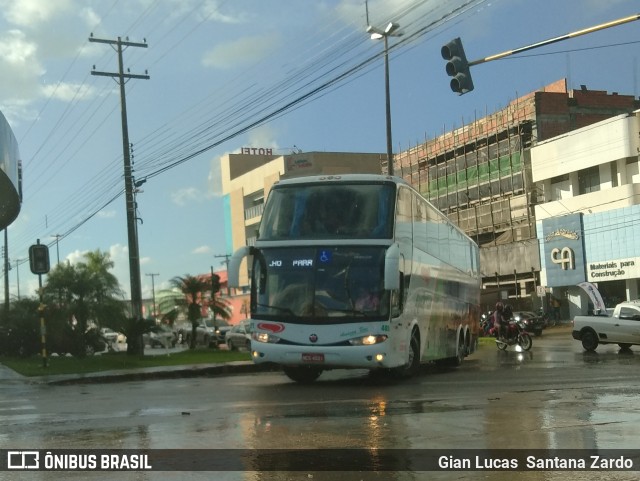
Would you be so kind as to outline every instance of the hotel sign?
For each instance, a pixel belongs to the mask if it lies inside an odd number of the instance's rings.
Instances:
[[[272,148],[264,148],[246,147],[242,147],[241,150],[241,154],[256,155],[273,155],[273,151]]]

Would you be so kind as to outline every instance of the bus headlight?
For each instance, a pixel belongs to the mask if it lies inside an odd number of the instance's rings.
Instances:
[[[386,341],[387,337],[386,335],[368,335],[363,337],[351,339],[349,341],[350,344],[355,346],[362,345],[372,345],[380,343]]]
[[[259,332],[254,332],[252,335],[253,340],[264,343],[278,343],[280,340],[280,338],[271,334],[267,333]]]

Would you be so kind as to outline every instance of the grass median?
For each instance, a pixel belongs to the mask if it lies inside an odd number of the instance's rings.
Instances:
[[[130,356],[123,352],[102,354],[83,358],[53,356],[48,358],[48,366],[43,368],[41,356],[36,356],[25,358],[13,358],[0,356],[0,363],[22,375],[30,377],[48,375],[81,374],[104,371],[119,370],[127,370],[154,367],[208,364],[250,360],[250,354],[245,351],[228,351],[209,349],[196,349],[167,354],[157,354],[141,356]]]

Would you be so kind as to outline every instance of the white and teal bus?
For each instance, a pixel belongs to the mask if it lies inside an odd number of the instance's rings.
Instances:
[[[348,175],[305,177],[282,180],[273,185],[266,202],[255,246],[242,247],[233,254],[229,267],[229,285],[238,286],[241,261],[247,256],[250,275],[251,353],[254,363],[279,363],[287,376],[297,382],[312,382],[325,370],[339,368],[362,368],[409,375],[415,372],[422,362],[435,362],[457,365],[476,348],[478,335],[480,280],[478,246],[402,179],[384,175],[350,174]]]

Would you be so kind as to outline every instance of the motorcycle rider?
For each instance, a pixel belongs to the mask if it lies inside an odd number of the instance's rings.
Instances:
[[[505,339],[508,338],[508,329],[509,323],[513,316],[513,310],[511,305],[508,304],[504,306],[504,307],[502,315],[503,319],[502,328],[502,335]]]

